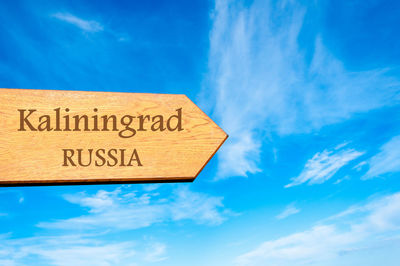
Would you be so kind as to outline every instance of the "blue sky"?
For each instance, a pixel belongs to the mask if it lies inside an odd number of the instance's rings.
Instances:
[[[0,88],[57,89],[166,93],[185,93],[231,136],[195,181],[190,184],[111,185],[0,188],[0,265],[397,265],[400,258],[400,75],[400,27],[400,3],[393,1],[203,1],[3,1],[0,5]]]

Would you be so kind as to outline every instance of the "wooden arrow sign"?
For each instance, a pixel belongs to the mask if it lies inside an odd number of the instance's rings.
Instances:
[[[221,129],[192,102],[184,95],[96,92],[4,89],[0,89],[0,185],[69,184],[102,183],[120,183],[193,181],[226,139],[228,135]]]

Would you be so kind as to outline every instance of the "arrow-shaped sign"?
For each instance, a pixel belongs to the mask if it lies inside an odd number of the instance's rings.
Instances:
[[[227,138],[227,134],[184,95],[131,93],[91,92],[6,89],[0,89],[0,185],[69,184],[104,183],[193,181],[199,173]]]

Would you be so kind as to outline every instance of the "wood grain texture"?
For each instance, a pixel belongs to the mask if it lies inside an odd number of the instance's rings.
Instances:
[[[97,183],[156,182],[193,181],[226,139],[228,135],[220,128],[191,101],[184,95],[129,93],[59,91],[41,90],[0,89],[0,185],[71,184]],[[86,114],[91,116],[93,108],[98,108],[99,116],[103,114],[121,116],[129,114],[134,116],[145,115],[163,115],[168,116],[173,115],[176,109],[182,108],[182,131],[143,131],[130,138],[122,138],[118,136],[118,132],[110,131],[17,131],[20,127],[20,114],[17,109],[36,109],[33,121],[40,115],[53,114],[55,108],[70,109],[69,116]],[[76,166],[63,166],[63,149],[106,149],[116,149],[137,150],[142,166],[117,166],[113,167],[105,166],[99,167],[92,164],[88,167]],[[130,157],[130,151],[126,156]]]

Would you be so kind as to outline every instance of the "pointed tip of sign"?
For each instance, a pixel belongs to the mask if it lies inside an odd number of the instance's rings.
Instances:
[[[198,111],[208,118],[209,118],[210,121],[215,124],[216,127],[221,131],[223,136],[220,143],[209,157],[204,163],[201,168],[197,171],[193,180],[195,180],[205,167],[208,163],[214,156],[216,153],[225,142],[228,139],[229,135],[219,126],[202,110],[186,95],[184,94],[182,94],[186,99],[187,100],[193,104],[198,110]]]
[[[209,118],[211,122],[213,122],[226,136],[225,140],[224,141],[230,136],[219,126],[208,116],[210,115],[208,115],[196,104],[186,95],[185,94],[181,94],[179,95],[184,96],[184,98],[194,105],[197,109],[197,111],[198,111],[204,115],[205,116]]]
[[[224,132],[225,136],[224,138],[219,145],[215,150],[210,156],[204,164],[198,171],[193,179],[193,181],[195,180],[205,167],[208,163],[214,156],[216,153],[225,142],[228,139],[229,135]]]

